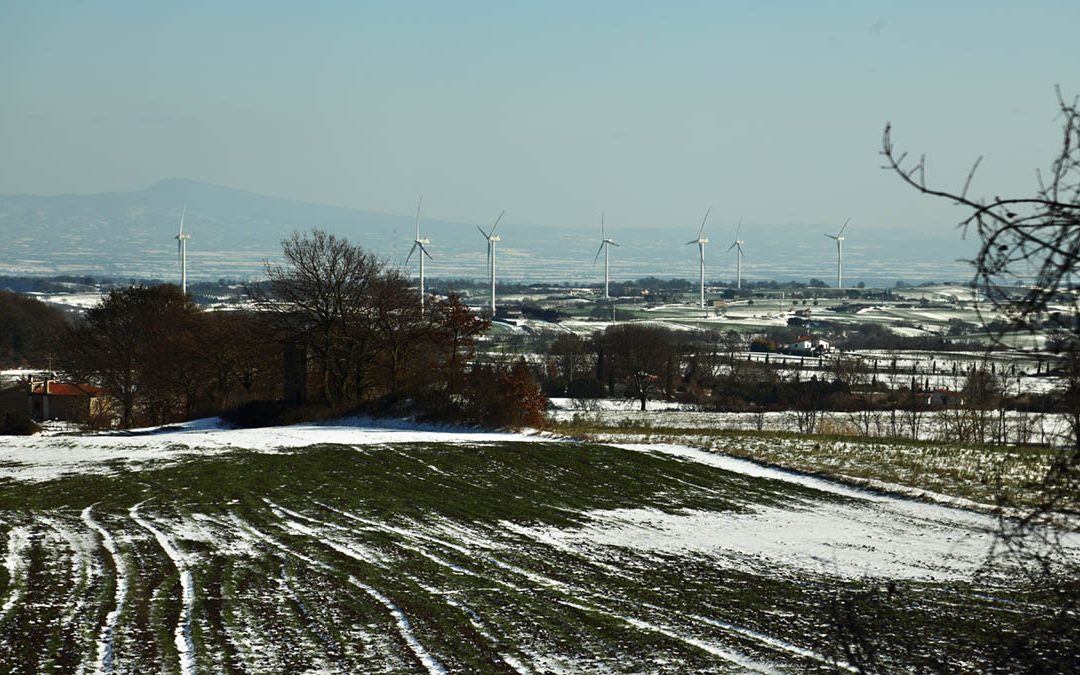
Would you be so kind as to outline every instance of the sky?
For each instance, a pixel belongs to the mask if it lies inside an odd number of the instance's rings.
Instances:
[[[484,224],[506,208],[506,222],[549,227],[596,227],[602,209],[610,227],[668,226],[694,231],[709,206],[713,228],[733,227],[736,221],[812,227],[852,219],[852,228],[950,226],[962,215],[955,207],[920,196],[880,168],[881,131],[890,120],[898,147],[927,155],[927,181],[958,190],[973,159],[985,155],[972,189],[975,194],[1027,193],[1035,186],[1035,169],[1048,166],[1060,139],[1054,85],[1070,97],[1080,93],[1080,1],[894,2],[659,2],[611,1],[479,2],[15,2],[0,0],[0,194],[48,194],[138,190],[166,177],[189,178],[276,196],[396,214],[410,214],[421,192],[429,217]]]

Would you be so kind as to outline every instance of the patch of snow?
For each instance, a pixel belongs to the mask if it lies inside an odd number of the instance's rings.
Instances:
[[[0,622],[4,619],[18,601],[21,595],[21,587],[19,583],[20,574],[27,564],[24,554],[31,544],[30,529],[24,526],[18,526],[11,529],[8,534],[7,553],[4,560],[4,564],[7,571],[9,592],[8,597],[0,607]]]
[[[759,507],[743,512],[690,511],[674,515],[653,509],[622,509],[587,512],[592,523],[573,530],[540,532],[542,536],[562,538],[567,542],[683,554],[706,554],[743,563],[748,558],[757,560],[763,569],[788,566],[811,572],[848,577],[955,579],[968,578],[988,554],[995,538],[991,532],[976,534],[933,521],[899,517],[895,512],[851,505],[824,504],[805,509]]]
[[[174,632],[174,639],[178,652],[181,672],[185,675],[192,675],[196,674],[195,648],[192,633],[192,619],[195,597],[192,573],[185,560],[172,538],[139,515],[138,510],[143,501],[129,508],[129,516],[140,526],[153,534],[159,545],[174,564],[180,576],[182,596],[182,607],[181,614]]]
[[[384,594],[355,577],[350,575],[349,582],[355,586],[363,590],[386,608],[394,618],[400,633],[413,653],[432,675],[444,675],[448,672],[445,667],[426,650],[416,637],[412,629],[411,623],[403,611]]]
[[[560,411],[640,411],[640,401],[635,399],[580,399],[556,397],[549,399],[551,407]],[[701,407],[697,405],[667,401],[649,400],[647,404],[647,411],[697,411]]]
[[[128,587],[127,573],[113,537],[92,516],[93,505],[85,508],[81,514],[81,519],[91,531],[95,532],[101,537],[102,545],[111,558],[115,570],[116,584],[114,596],[114,607],[108,614],[97,640],[97,658],[94,673],[113,673],[114,637],[118,620],[123,609]]]
[[[354,418],[281,427],[242,429],[227,428],[219,418],[208,418],[175,425],[127,431],[64,436],[30,436],[6,438],[0,450],[0,477],[32,482],[51,480],[66,474],[109,473],[113,462],[123,462],[128,470],[163,462],[176,462],[196,453],[201,456],[237,450],[273,451],[322,444],[364,446],[394,443],[497,443],[509,441],[543,441],[537,435],[522,433],[495,433],[482,430],[419,424],[405,420]]]
[[[748,476],[788,482],[854,500],[845,502],[807,502],[787,507],[759,506],[743,512],[690,511],[674,514],[648,509],[599,510],[586,513],[593,522],[580,528],[537,528],[537,538],[552,538],[572,546],[624,546],[646,550],[704,553],[743,561],[747,555],[764,561],[768,565],[788,565],[808,571],[851,577],[958,579],[968,577],[983,562],[994,547],[996,520],[988,515],[866,491],[814,477],[788,472],[686,446],[655,444],[618,444],[625,449],[666,454]],[[1080,534],[1062,534],[1065,545],[1080,551]]]

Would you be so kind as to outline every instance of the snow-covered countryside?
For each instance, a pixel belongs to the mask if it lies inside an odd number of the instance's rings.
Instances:
[[[1014,582],[1001,576],[974,577],[995,545],[995,519],[985,514],[829,482],[685,445],[583,443],[537,434],[495,434],[358,419],[273,429],[230,430],[211,420],[121,434],[9,438],[0,452],[0,671],[15,672],[141,673],[301,672],[829,672],[851,668],[835,645],[833,599],[847,590],[886,588],[902,580],[910,590],[886,630],[932,629],[935,640],[960,643],[973,671],[987,651],[986,625],[1009,629]],[[913,665],[919,654],[897,654]]]

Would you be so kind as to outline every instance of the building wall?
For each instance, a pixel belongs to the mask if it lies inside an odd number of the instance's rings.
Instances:
[[[65,396],[49,395],[47,402],[44,395],[36,394],[31,396],[32,417],[36,420],[55,420],[79,422],[84,422],[89,419],[91,396]]]

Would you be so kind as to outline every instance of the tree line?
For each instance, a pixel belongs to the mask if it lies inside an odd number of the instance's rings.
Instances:
[[[73,377],[102,386],[115,401],[115,423],[125,428],[140,424],[157,424],[222,413],[238,422],[256,424],[298,420],[303,417],[393,410],[445,420],[503,426],[541,425],[545,401],[524,362],[478,361],[475,342],[490,328],[490,319],[474,314],[455,294],[420,305],[416,289],[401,273],[361,247],[321,230],[295,234],[283,242],[284,264],[267,266],[267,280],[248,289],[255,308],[247,311],[203,311],[175,285],[133,286],[113,290],[72,325],[63,327],[54,344],[58,365]],[[286,391],[293,392],[288,406],[284,400]]]

